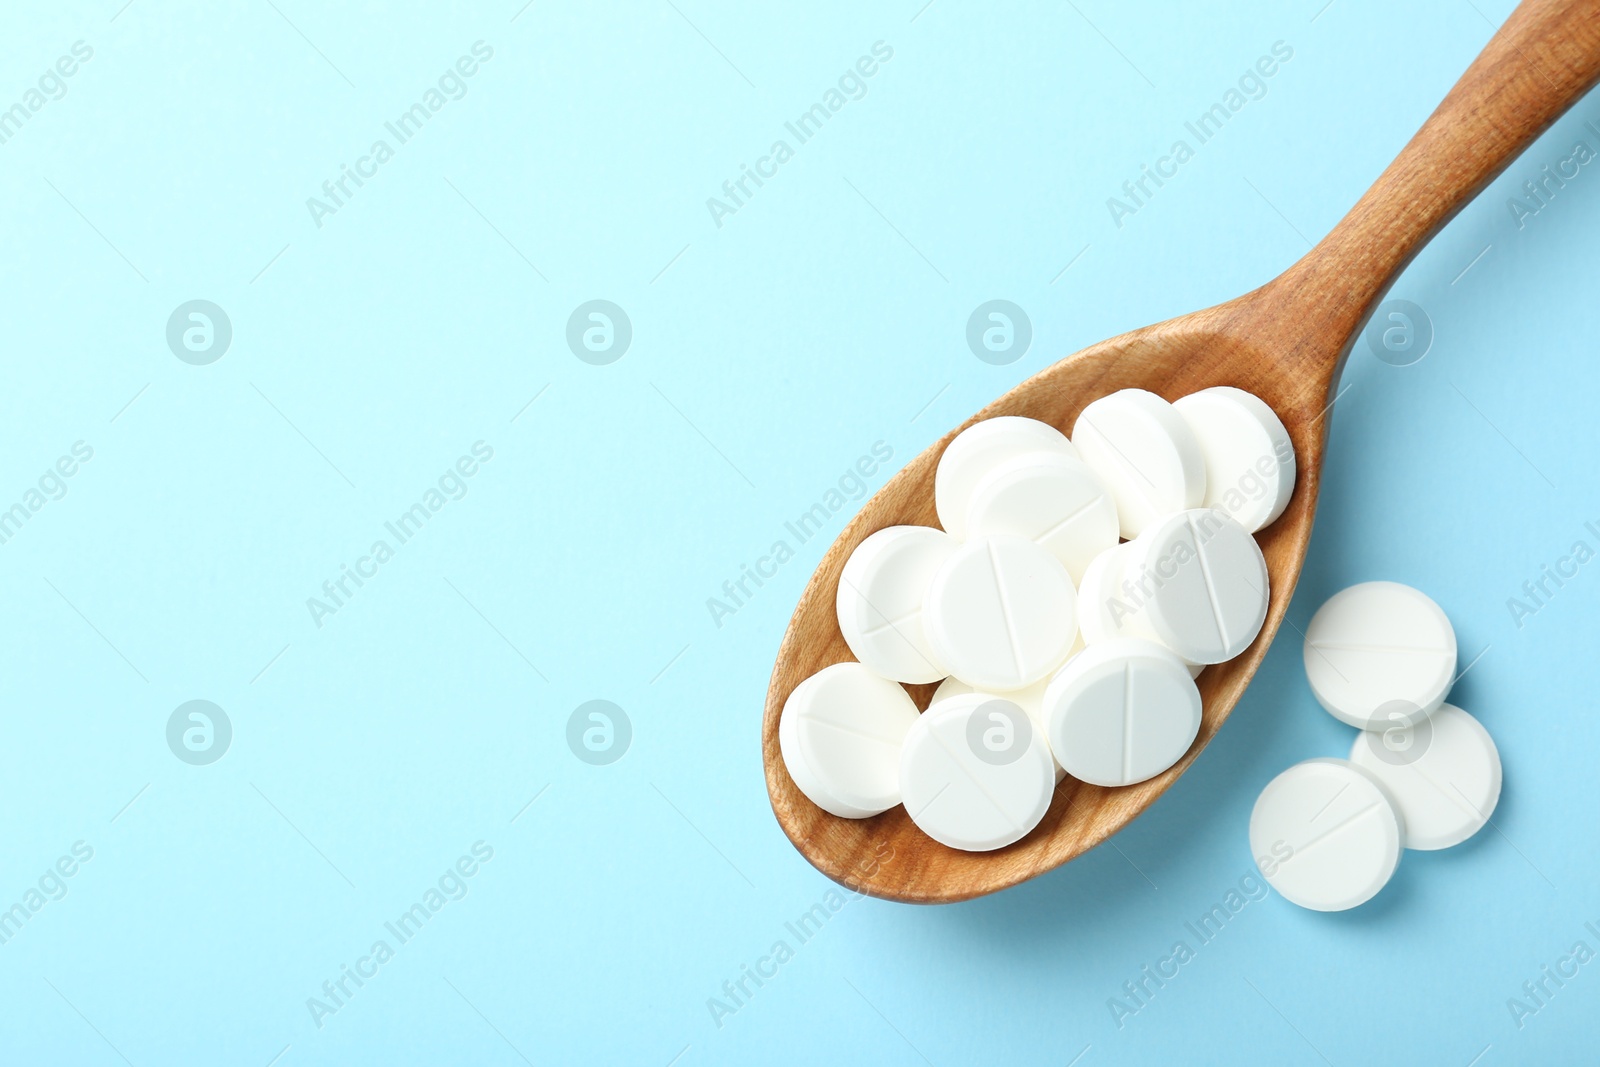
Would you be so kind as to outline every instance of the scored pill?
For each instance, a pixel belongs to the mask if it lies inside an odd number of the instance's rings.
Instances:
[[[1201,722],[1202,700],[1185,664],[1173,653],[1155,644],[1132,638],[1116,638],[1091,646],[1067,663],[1048,684],[1043,705],[1051,748],[1068,773],[1087,783],[1115,788],[1144,781],[1168,769],[1181,758],[1196,738]]]
[[[1046,452],[1077,459],[1077,451],[1065,434],[1045,422],[1020,416],[1000,416],[975,423],[956,436],[941,454],[935,473],[935,506],[940,524],[945,531],[958,538],[967,537],[965,523],[972,497],[982,479],[1006,461],[1037,452]]]
[[[1420,850],[1444,849],[1466,840],[1488,823],[1501,791],[1502,769],[1498,751],[1486,729],[1470,714],[1446,703],[1431,715],[1414,724],[1398,724],[1383,730],[1361,731],[1351,749],[1350,760],[1382,781],[1400,810],[1405,826],[1405,847]]]
[[[795,785],[818,807],[843,818],[863,818],[879,813],[901,802],[898,768],[901,747],[906,734],[920,718],[915,704],[901,685],[882,678],[857,662],[830,665],[796,686],[783,707],[779,724],[780,753]]]
[[[1124,587],[1138,597],[1130,611],[1168,647],[1190,663],[1219,664],[1242,653],[1254,640],[1263,625],[1269,605],[1267,568],[1264,557],[1254,538],[1225,513],[1210,509],[1195,509],[1174,515],[1142,534],[1124,556]]]
[[[1166,400],[1151,392],[1126,388],[1089,403],[1077,417],[1071,437],[1080,457],[1094,472],[1115,498],[1122,537],[1132,538],[1173,512],[1202,506],[1206,489],[1205,457],[1191,428]]]
[[[1046,742],[1017,704],[979,693],[951,696],[925,712],[907,734],[901,754],[900,779],[906,810],[915,825],[939,843],[966,851],[990,851],[1017,841],[1038,825],[1049,807],[1056,781]]]
[[[1034,453],[1002,463],[980,482],[971,500],[966,523],[968,537],[1015,535],[1031,540],[1052,552],[1065,565],[1074,582],[1079,582],[1091,560],[1100,552],[1117,544],[1119,529],[1115,501],[1084,462],[1055,453]]]
[[[922,619],[925,596],[934,575],[957,546],[955,540],[941,530],[919,526],[894,526],[872,533],[857,546],[842,570],[836,596],[836,613],[843,637],[858,660],[886,678],[905,683],[932,683],[948,675],[927,639]]]
[[[1440,707],[1453,681],[1457,660],[1457,643],[1454,630],[1441,608],[1421,591],[1395,582],[1375,581],[1351,586],[1332,596],[1313,616],[1305,631],[1304,664],[1313,695],[1328,712],[1342,721],[1361,729],[1390,727],[1396,719],[1415,722]]]
[[[988,690],[1019,690],[1045,677],[1068,656],[1076,633],[1075,592],[1069,575],[1057,558],[1033,542],[1014,537],[997,537],[966,542],[952,554],[931,583],[922,617],[933,649],[952,675],[977,688]]]
[[[1400,817],[1389,795],[1372,775],[1344,759],[1320,758],[1302,762],[1277,775],[1261,793],[1250,816],[1249,835],[1252,851],[1267,882],[1290,902],[1317,911],[1342,911],[1370,900],[1390,879],[1399,863],[1404,831]]]

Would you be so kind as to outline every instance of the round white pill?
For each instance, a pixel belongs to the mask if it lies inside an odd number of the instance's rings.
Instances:
[[[1071,438],[1081,458],[1108,488],[1116,502],[1122,536],[1132,539],[1150,525],[1175,512],[1202,506],[1206,490],[1205,456],[1191,428],[1166,400],[1146,390],[1124,389],[1089,403],[1078,416]]]
[[[842,570],[836,596],[836,615],[846,643],[859,661],[887,679],[909,683],[927,683],[945,677],[948,672],[938,661],[925,633],[922,618],[924,599],[934,576],[955,549],[958,543],[943,531],[923,526],[896,526],[873,532],[857,546]]]
[[[818,807],[842,818],[870,817],[900,803],[899,762],[903,738],[921,717],[908,693],[900,685],[880,677],[859,663],[848,662],[831,665],[799,684],[788,697],[780,717],[779,733],[780,753],[794,783]]]
[[[1124,558],[1122,587],[1131,600],[1131,624],[1153,631],[1161,643],[1189,662],[1208,664],[1224,662],[1242,653],[1255,639],[1265,621],[1269,602],[1267,569],[1263,554],[1253,537],[1223,512],[1210,509],[1194,509],[1169,517],[1137,538]]]
[[[1388,728],[1398,718],[1416,722],[1439,707],[1451,687],[1457,662],[1457,643],[1453,628],[1441,608],[1421,591],[1394,582],[1374,581],[1352,586],[1334,595],[1315,613],[1305,631],[1304,664],[1312,692],[1320,704],[1335,717],[1358,728]]]
[[[935,508],[943,530],[960,539],[967,537],[965,523],[972,496],[981,480],[1001,463],[1034,452],[1048,452],[1077,459],[1077,452],[1065,434],[1045,422],[1018,416],[1001,416],[976,423],[957,435],[941,454],[935,473]]]
[[[1294,489],[1296,466],[1292,442],[1284,425],[1269,405],[1251,393],[1228,385],[1202,390],[1173,402],[1173,407],[1191,428],[1201,447],[1207,472],[1204,506],[1224,510],[1252,534],[1274,521],[1284,512]]]
[[[1048,742],[1048,735],[1043,714],[1043,698],[1050,679],[1045,678],[1027,687],[1017,690],[986,693],[985,695],[1010,701],[1021,707],[1029,716],[1033,726]],[[980,692],[958,678],[951,677],[946,679],[934,690],[929,703],[930,708],[945,699]],[[1053,757],[1058,782],[1065,775],[1065,771]]]
[[[1045,677],[1066,658],[1076,636],[1075,591],[1065,568],[1052,554],[1032,542],[1014,536],[971,540],[955,550],[934,578],[923,609],[924,626],[938,658],[954,676],[980,689],[1002,691],[1023,688]]]
[[[1150,642],[1119,637],[1093,646],[1066,664],[1049,682],[1043,704],[1051,750],[1074,777],[1091,784],[1115,787],[1147,780],[1172,766],[1188,751],[1200,728],[1202,700],[1185,663],[1168,650]]]
[[[1138,593],[1122,588],[1124,563],[1133,549],[1134,542],[1124,542],[1102,553],[1091,562],[1078,589],[1077,611],[1080,639],[1085,646],[1122,638],[1136,638],[1160,645],[1162,640],[1149,625],[1148,615],[1134,610],[1134,604],[1143,602]],[[1183,660],[1191,678],[1197,677],[1206,665]]]
[[[1398,865],[1404,832],[1403,823],[1388,794],[1371,774],[1342,759],[1320,758],[1296,764],[1273,779],[1258,798],[1251,815],[1249,831],[1251,849],[1266,881],[1290,902],[1315,911],[1342,911],[1369,900],[1387,883]]]
[[[1434,850],[1454,846],[1472,836],[1488,822],[1500,796],[1502,770],[1497,748],[1485,728],[1471,715],[1447,703],[1416,724],[1398,723],[1386,729],[1362,731],[1352,747],[1350,760],[1372,774],[1385,786],[1400,811],[1404,826],[1404,846],[1420,850]]]
[[[900,778],[906,809],[913,822],[931,838],[949,847],[971,851],[990,851],[1017,841],[1037,826],[1049,807],[1055,783],[1052,762],[1043,736],[1034,728],[1028,715],[1015,703],[980,693],[953,696],[930,708],[907,733],[900,757]]]
[[[1119,543],[1119,526],[1115,502],[1086,464],[1060,453],[1036,452],[1001,463],[979,482],[972,496],[965,525],[966,535],[973,538],[1007,535],[1028,539],[1050,551],[1061,561],[1076,584],[1092,559],[1100,552]]]

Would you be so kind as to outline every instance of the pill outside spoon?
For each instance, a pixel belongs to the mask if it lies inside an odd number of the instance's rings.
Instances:
[[[1349,213],[1305,256],[1268,284],[1229,302],[1099,342],[1047,368],[1008,392],[918,455],[864,506],[826,553],[800,599],[777,654],[764,709],[762,752],[769,795],[778,823],[804,857],[830,878],[862,893],[909,903],[947,903],[996,892],[1059,866],[1106,840],[1149,806],[1187,769],[1224,722],[1253,676],[1285,615],[1309,544],[1335,382],[1353,342],[1394,279],[1435,234],[1600,78],[1600,0],[1525,0],[1502,26],[1429,119]],[[916,828],[902,806],[867,819],[838,818],[812,804],[792,782],[779,752],[778,729],[783,704],[797,685],[826,666],[852,659],[836,619],[835,600],[840,573],[855,546],[876,530],[895,525],[938,525],[933,479],[940,456],[957,432],[978,421],[1007,415],[1030,417],[1068,431],[1086,404],[1119,389],[1146,389],[1169,400],[1222,384],[1258,395],[1278,414],[1293,441],[1299,477],[1283,515],[1257,535],[1271,579],[1266,624],[1239,657],[1208,667],[1197,680],[1204,708],[1199,733],[1184,757],[1168,770],[1136,785],[1107,789],[1067,777],[1058,784],[1042,822],[1021,840],[990,852],[965,852],[938,844]],[[920,706],[925,706],[933,685],[909,687]]]

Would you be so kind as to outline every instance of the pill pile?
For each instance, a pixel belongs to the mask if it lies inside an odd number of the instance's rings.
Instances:
[[[1403,849],[1437,850],[1461,843],[1487,824],[1499,799],[1502,773],[1498,752],[1487,731],[1472,715],[1445,702],[1456,672],[1457,644],[1451,623],[1436,603],[1419,591],[1397,583],[1374,580],[1338,592],[1318,610],[1305,631],[1304,662],[1313,696],[1331,715],[1360,730],[1346,759],[1318,758],[1295,765],[1273,779],[1258,798],[1249,821],[1250,845],[1265,879],[1290,902],[1318,911],[1344,911],[1372,899],[1393,876]]]
[[[1042,821],[1057,783],[1067,774],[1095,786],[1120,787],[1147,780],[1171,767],[1190,749],[1201,725],[1201,698],[1194,680],[1204,666],[1232,659],[1251,645],[1265,621],[1269,593],[1266,563],[1253,535],[1283,514],[1294,488],[1296,460],[1288,433],[1266,402],[1236,387],[1215,387],[1169,402],[1146,390],[1121,390],[1086,405],[1068,435],[1042,421],[1007,415],[976,423],[952,439],[935,468],[934,503],[940,527],[895,526],[873,532],[858,545],[842,569],[835,599],[840,630],[856,661],[830,665],[793,689],[779,719],[780,754],[797,788],[818,807],[843,818],[868,818],[903,803],[915,826],[942,845],[970,851],[990,851],[1020,840]],[[903,685],[940,683],[922,714]]]

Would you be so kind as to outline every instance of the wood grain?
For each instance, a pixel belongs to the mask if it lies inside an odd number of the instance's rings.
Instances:
[[[1519,6],[1421,129],[1342,221],[1307,255],[1270,283],[1231,302],[1103,341],[1046,369],[995,401],[912,460],[852,519],[826,554],[803,593],[779,649],[765,705],[761,746],[769,795],[778,822],[799,851],[829,878],[870,895],[917,904],[959,901],[1009,887],[1068,861],[1105,840],[1149,806],[1186,770],[1225,721],[1266,653],[1291,599],[1309,541],[1319,488],[1332,386],[1358,333],[1397,275],[1435,233],[1600,78],[1600,0],[1528,0]],[[1270,608],[1261,635],[1240,658],[1207,668],[1197,681],[1205,704],[1200,735],[1180,763],[1152,780],[1123,788],[1102,788],[1064,778],[1042,823],[1021,841],[991,853],[966,853],[939,845],[917,830],[901,806],[865,821],[841,819],[818,809],[793,785],[779,753],[777,730],[782,706],[796,684],[827,665],[852,659],[836,623],[834,603],[840,571],[854,547],[873,531],[895,524],[938,525],[932,500],[936,461],[954,434],[976,421],[1002,415],[1026,415],[1068,431],[1087,402],[1120,388],[1145,388],[1171,399],[1214,385],[1234,385],[1259,395],[1277,411],[1293,438],[1300,472],[1285,515],[1258,536],[1271,576]],[[933,686],[912,686],[912,693],[924,709]]]

